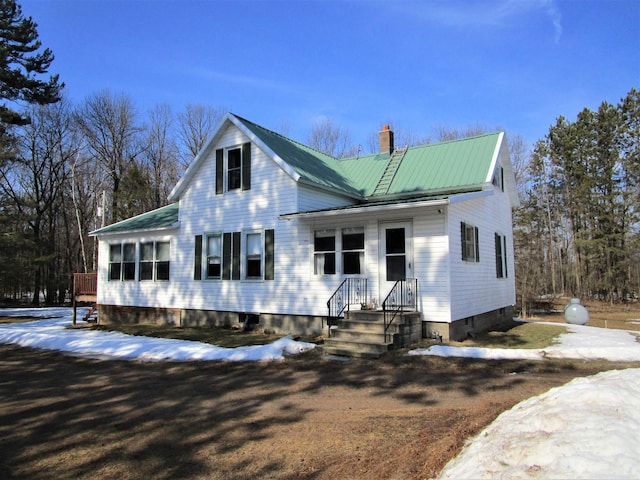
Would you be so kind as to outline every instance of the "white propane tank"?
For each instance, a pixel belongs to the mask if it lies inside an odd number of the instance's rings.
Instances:
[[[569,305],[566,306],[564,310],[564,316],[568,324],[585,325],[589,320],[589,313],[585,307],[580,303],[580,299],[576,298],[572,298]]]

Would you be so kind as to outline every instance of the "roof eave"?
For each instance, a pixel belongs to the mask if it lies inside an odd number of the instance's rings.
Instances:
[[[442,199],[433,199],[415,202],[402,203],[404,202],[379,205],[361,204],[337,208],[303,212],[296,212],[280,215],[278,219],[285,220],[290,220],[296,218],[313,218],[330,216],[334,216],[363,213],[373,213],[381,211],[398,210],[431,206],[441,206],[449,204],[449,198]]]
[[[99,238],[103,236],[116,236],[132,234],[138,234],[142,232],[154,233],[170,231],[176,230],[180,228],[180,221],[179,221],[167,226],[151,228],[143,228],[123,230],[109,231],[101,232],[102,229],[107,230],[110,226],[105,227],[88,233],[89,236],[94,236]]]

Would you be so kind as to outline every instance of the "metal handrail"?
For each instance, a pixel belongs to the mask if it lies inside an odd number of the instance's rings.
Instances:
[[[361,303],[366,303],[368,284],[367,278],[346,278],[335,291],[327,302],[328,313],[327,320],[327,325],[331,326],[331,321],[340,318],[346,309],[348,313],[351,304]]]
[[[407,278],[396,282],[390,292],[382,303],[384,326],[385,342],[389,341],[387,332],[398,313],[402,314],[406,308],[417,309],[417,279],[413,278]]]

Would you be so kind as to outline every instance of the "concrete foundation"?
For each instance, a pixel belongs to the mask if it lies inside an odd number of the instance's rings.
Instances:
[[[470,317],[457,320],[451,323],[439,322],[423,322],[423,338],[434,338],[441,335],[443,341],[460,341],[491,329],[510,324],[514,317],[514,310],[512,305],[506,307]]]
[[[248,316],[249,324],[255,328],[259,328],[272,333],[298,335],[318,335],[322,333],[323,317],[317,316],[305,316],[268,314],[257,312],[240,312],[186,309],[168,309],[144,307],[106,305],[98,305],[98,322],[102,324],[137,324],[168,325],[190,327],[237,327],[243,324]]]

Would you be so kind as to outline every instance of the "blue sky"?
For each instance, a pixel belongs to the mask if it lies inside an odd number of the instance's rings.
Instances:
[[[543,137],[560,114],[573,120],[584,107],[596,109],[603,100],[616,103],[633,87],[640,88],[640,0],[595,0],[309,1],[174,1],[22,0],[23,12],[37,23],[42,45],[52,49],[56,57],[50,73],[59,73],[73,102],[104,89],[129,95],[142,113],[160,103],[169,103],[177,113],[189,103],[208,104],[229,110],[275,131],[286,125],[288,136],[305,142],[315,122],[326,117],[349,131],[352,142],[366,147],[369,137],[385,124],[420,135],[430,135],[440,124],[454,129],[480,124],[519,134],[530,144]]]

